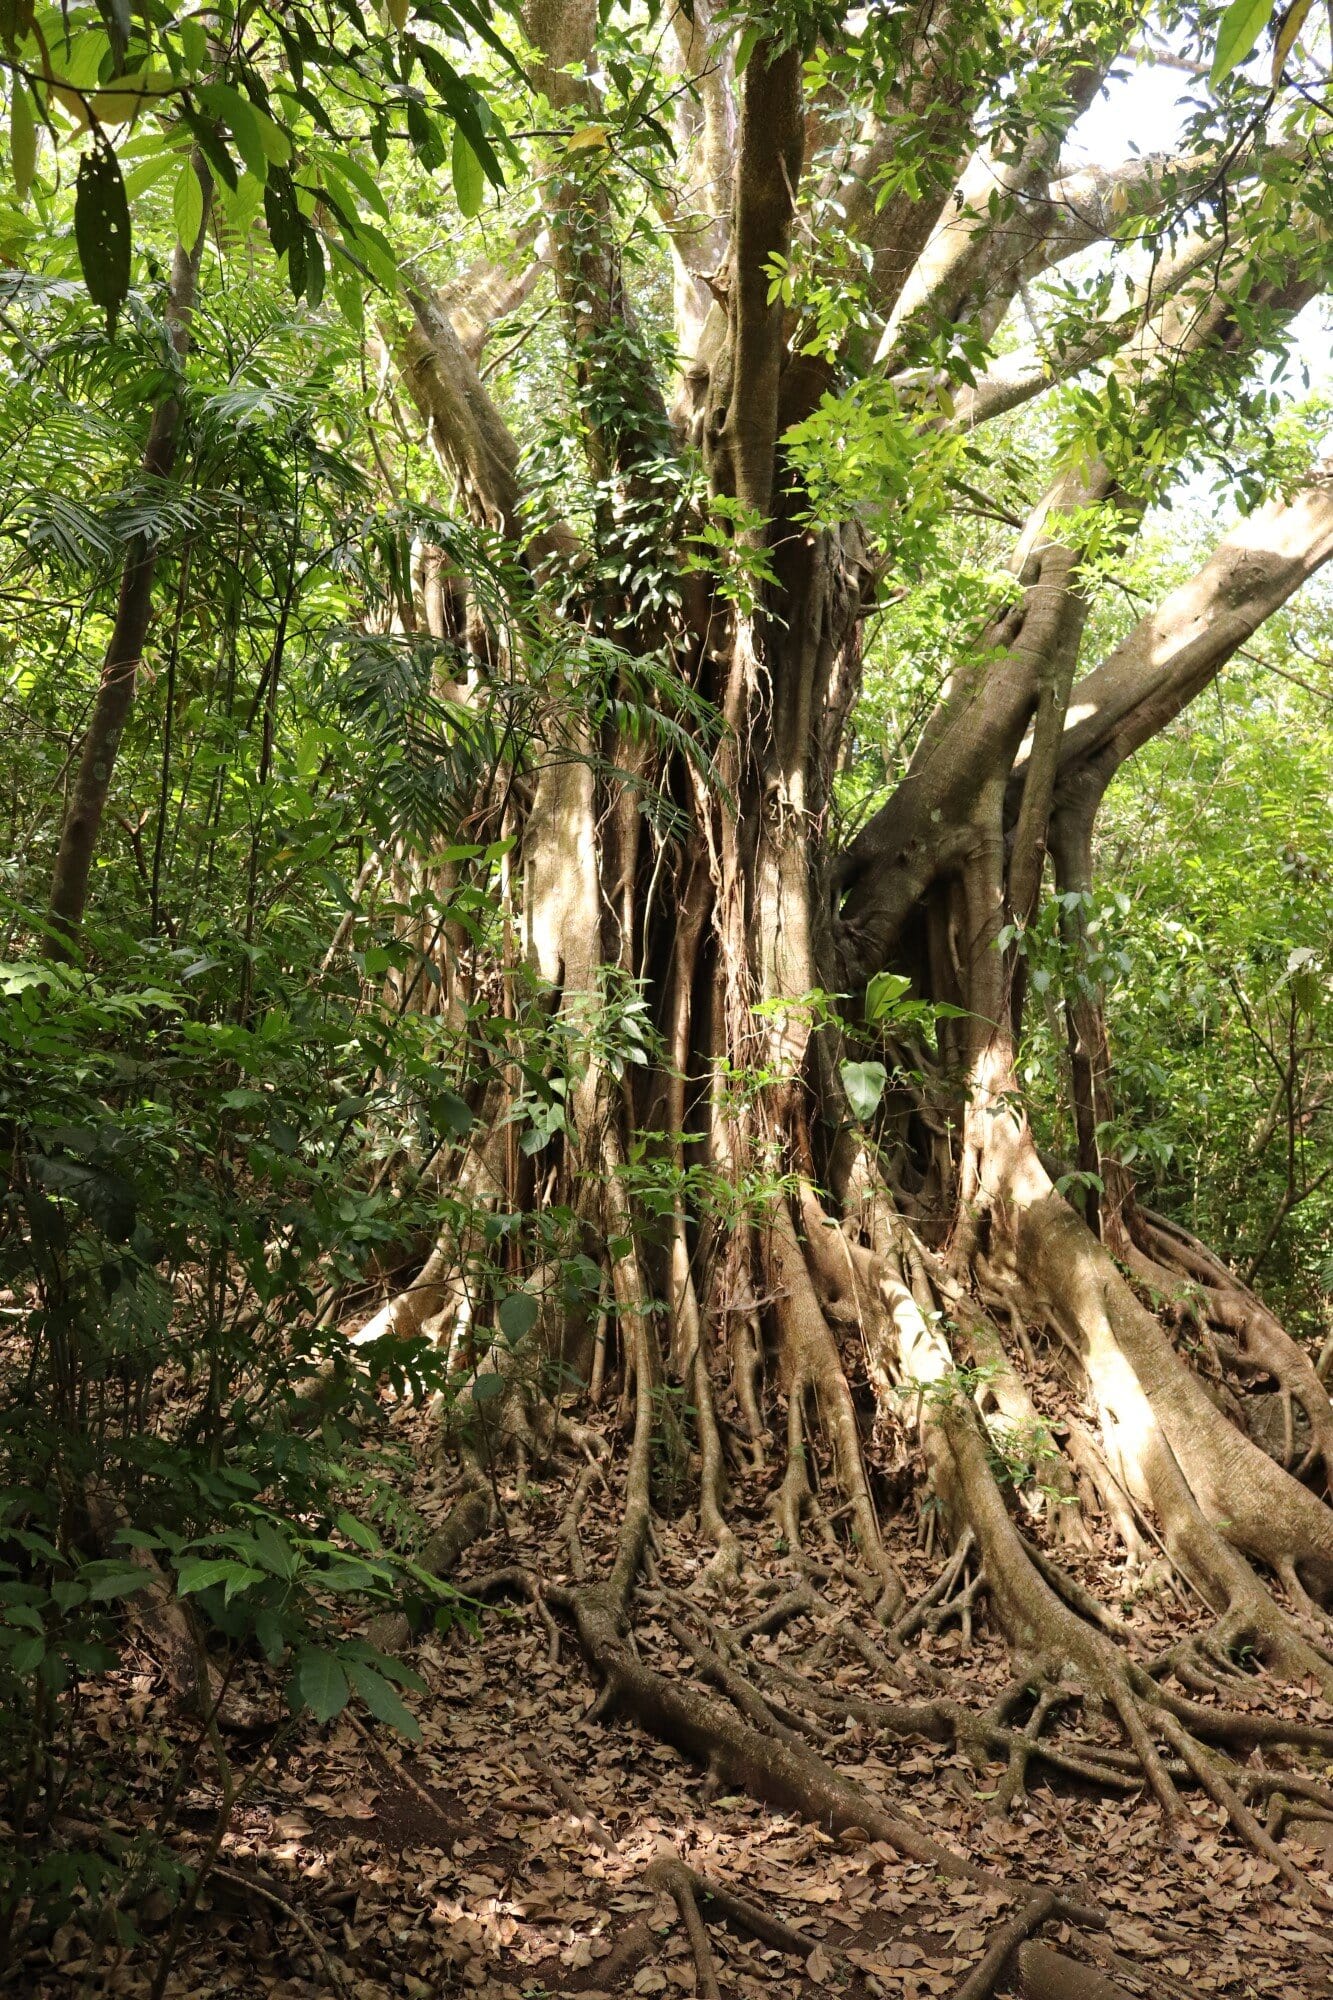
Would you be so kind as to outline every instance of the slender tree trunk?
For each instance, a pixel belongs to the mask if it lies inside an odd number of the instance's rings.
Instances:
[[[68,957],[86,908],[90,875],[121,740],[135,699],[139,666],[152,618],[158,547],[152,535],[138,532],[131,540],[121,578],[115,621],[104,660],[99,688],[67,802],[53,872],[49,908],[52,956]],[[211,175],[197,149],[191,161],[204,193],[204,213],[194,245],[178,245],[173,255],[166,318],[174,360],[181,365],[187,352],[211,200]],[[175,466],[182,408],[174,391],[166,394],[153,411],[141,467],[148,482],[166,481]]]

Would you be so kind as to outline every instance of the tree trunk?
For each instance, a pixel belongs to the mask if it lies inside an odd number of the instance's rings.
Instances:
[[[762,1663],[694,1636],[695,1656],[733,1706],[660,1676],[625,1639],[651,1545],[653,1444],[664,1388],[688,1393],[700,1527],[716,1548],[707,1578],[720,1586],[745,1559],[729,1510],[729,1476],[762,1475],[793,1571],[786,1616],[809,1612],[829,1564],[861,1585],[879,1626],[857,1646],[892,1683],[904,1638],[937,1612],[967,1622],[983,1597],[1012,1654],[1016,1689],[1000,1719],[935,1708],[929,1727],[1007,1746],[1006,1804],[1043,1758],[1098,1782],[1141,1777],[1174,1823],[1182,1784],[1199,1784],[1261,1853],[1274,1845],[1249,1808],[1267,1781],[1240,1761],[1253,1743],[1311,1742],[1310,1725],[1226,1705],[1242,1656],[1333,1696],[1333,1519],[1324,1494],[1333,1412],[1307,1357],[1215,1259],[1144,1217],[1103,1139],[1112,1108],[1108,1031],[1096,990],[1071,996],[1068,1013],[1080,1167],[1105,1185],[1084,1219],[1058,1192],[1032,1141],[1015,1063],[1027,999],[1021,945],[1040,908],[1048,854],[1067,893],[1092,891],[1095,812],[1117,766],[1208,684],[1260,623],[1333,554],[1333,492],[1325,475],[1254,515],[1102,664],[1083,671],[1086,553],[1131,536],[1150,497],[1097,457],[1059,465],[1012,556],[1013,589],[956,663],[901,782],[844,853],[831,851],[828,811],[877,577],[866,523],[814,524],[782,441],[834,380],[799,344],[773,273],[786,267],[810,119],[797,49],[760,40],[744,69],[735,137],[714,96],[700,100],[712,150],[734,146],[729,235],[720,201],[706,223],[730,254],[705,310],[691,246],[678,247],[690,348],[673,422],[700,442],[714,518],[730,524],[725,559],[704,585],[679,573],[669,615],[570,589],[579,617],[620,655],[620,695],[633,696],[635,664],[668,651],[697,755],[651,729],[670,697],[657,682],[634,730],[615,703],[583,706],[541,745],[522,837],[527,955],[567,1051],[565,1131],[495,1175],[509,1210],[544,1187],[598,1247],[633,1437],[621,1490],[623,1525],[612,1572],[547,1595],[571,1618],[608,1701],[755,1792],[831,1824],[875,1829],[910,1853],[909,1834],[776,1717]],[[665,398],[648,394],[604,194],[561,155],[548,175],[556,269],[598,490],[632,519],[663,468]],[[1185,367],[1222,394],[1245,361],[1256,296],[1243,277],[1198,289],[1198,259],[1186,259],[1156,318],[1104,336],[1134,393],[1166,420]],[[514,531],[518,456],[476,372],[418,302],[407,367],[467,507]],[[1233,1422],[1139,1290],[1145,1278],[1174,1295],[1203,1268],[1202,1330],[1240,1341],[1305,1404],[1317,1446],[1298,1478]],[[1066,237],[1058,202],[995,258],[984,255],[988,223],[938,220],[913,293],[906,261],[879,299],[890,351],[927,300],[994,315]],[[1147,1548],[1207,1607],[1210,1625],[1153,1661],[1062,1560],[1086,1516],[1104,1513],[1133,1563]],[[551,102],[593,115],[592,10],[536,7],[529,30],[548,54]],[[651,1013],[662,1053],[643,1065],[613,1061],[588,1035],[589,1009],[628,973]],[[916,1476],[922,1535],[953,1542],[938,1592],[910,1608],[884,1526]],[[909,977],[916,1009],[948,1008],[935,1053],[915,1026],[866,1027],[866,983],[893,969]],[[630,1163],[668,1161],[676,1177],[663,1229],[635,1206]],[[841,1729],[853,1706],[788,1670],[781,1701]],[[886,1091],[876,1111],[850,1101],[844,1057],[870,1046],[882,1057]],[[1067,1707],[1117,1726],[1117,1745],[1055,1739],[1049,1719]],[[650,839],[635,801],[649,784],[672,806],[671,835]],[[1262,288],[1267,310],[1290,315],[1311,287],[1279,276]],[[427,1268],[431,1300],[447,1299],[451,1246],[441,1243]],[[618,357],[627,409],[607,415],[608,352]],[[1020,1435],[1043,1438],[1040,1467],[1005,1459]],[[1041,1411],[1071,1400],[1078,1410],[1059,1443]],[[692,1206],[687,1165],[728,1193]],[[566,1356],[571,1332],[553,1307],[541,1336]],[[656,555],[676,563],[675,528],[657,521]],[[896,1486],[877,1455],[888,1437],[901,1441]],[[884,1700],[876,1726],[922,1729]],[[1045,139],[1022,174],[1046,186]],[[513,1378],[499,1343],[483,1331],[480,1349]],[[716,748],[705,741],[696,696],[718,722]],[[584,551],[592,575],[611,568],[602,546]],[[537,1430],[533,1398],[511,1435]]]
[[[93,708],[66,805],[53,871],[49,908],[52,955],[68,956],[81,925],[87,901],[90,875],[121,740],[134,702],[140,663],[152,620],[158,544],[150,534],[138,531],[130,540],[121,577],[116,613]],[[211,197],[211,175],[197,149],[190,158],[204,195],[204,214],[193,246],[177,245],[173,255],[165,319],[175,366],[181,366],[187,353]],[[141,468],[150,485],[168,480],[173,470],[178,450],[181,410],[177,395],[170,391],[153,410]]]

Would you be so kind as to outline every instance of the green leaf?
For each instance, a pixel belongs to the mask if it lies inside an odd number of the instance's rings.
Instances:
[[[36,157],[36,124],[30,93],[17,78],[13,81],[10,128],[11,165],[16,193],[20,202],[26,201],[34,176]]]
[[[1215,87],[1236,69],[1250,54],[1275,11],[1275,0],[1232,0],[1221,19],[1209,82]]]
[[[890,972],[881,972],[873,977],[867,986],[865,1004],[865,1016],[868,1021],[874,1023],[881,1021],[894,1012],[898,1003],[910,991],[911,981],[906,976]]]
[[[118,69],[124,63],[132,26],[130,0],[97,0],[97,9],[107,33],[115,65]]]
[[[880,1101],[887,1082],[887,1070],[881,1062],[872,1061],[863,1063],[844,1062],[841,1066],[841,1076],[850,1107],[858,1120],[865,1121],[872,1117]]]
[[[173,215],[179,241],[187,251],[192,251],[203,225],[204,209],[204,194],[192,162],[188,160],[182,166],[173,191]]]
[[[738,78],[742,75],[763,33],[762,24],[752,23],[744,29],[737,46],[734,62],[734,73]]]
[[[232,1558],[192,1558],[181,1564],[177,1573],[178,1596],[185,1596],[197,1593],[231,1577],[245,1567]]]
[[[234,1572],[226,1581],[224,1593],[224,1602],[229,1605],[235,1596],[247,1590],[252,1583],[266,1581],[266,1574],[263,1570],[247,1565],[239,1565],[234,1567]]]
[[[339,1530],[363,1550],[370,1553],[379,1553],[381,1545],[378,1537],[371,1528],[344,1509],[337,1514],[336,1524]]]
[[[412,1741],[420,1741],[421,1733],[418,1724],[397,1693],[379,1673],[361,1661],[350,1661],[348,1671],[353,1685],[373,1715]]]
[[[428,171],[435,171],[443,164],[445,156],[444,142],[438,126],[419,99],[409,98],[406,105],[406,120],[409,139],[417,156]]]
[[[128,203],[120,167],[113,150],[100,138],[81,158],[77,174],[74,227],[80,265],[89,294],[106,311],[109,336],[114,337],[116,321],[129,289],[131,233]]]
[[[245,166],[262,183],[268,172],[269,157],[256,110],[241,93],[228,85],[218,83],[199,86],[197,93],[200,101],[215,118],[226,125]]]
[[[339,1713],[346,1704],[349,1694],[348,1680],[342,1666],[332,1653],[322,1649],[308,1647],[299,1654],[291,1685],[295,1705],[307,1707],[321,1723],[326,1723]]]
[[[258,1559],[272,1574],[288,1581],[294,1576],[299,1565],[298,1557],[271,1522],[261,1520],[255,1524],[254,1539]]]
[[[9,1664],[13,1671],[23,1675],[34,1671],[43,1661],[46,1651],[45,1638],[29,1635],[21,1638],[9,1649]]]
[[[64,1155],[34,1154],[31,1164],[32,1176],[43,1186],[74,1201],[108,1238],[117,1242],[128,1241],[133,1232],[136,1210],[135,1190],[121,1175],[104,1167]]]
[[[191,15],[180,20],[178,28],[182,52],[187,67],[193,74],[205,69],[208,54],[207,33],[199,17]]]
[[[92,1601],[101,1602],[121,1598],[149,1586],[152,1579],[142,1566],[108,1562],[87,1565],[81,1574],[88,1585],[88,1596]]]
[[[482,1403],[497,1399],[504,1394],[506,1386],[505,1377],[497,1372],[486,1372],[476,1376],[472,1385],[472,1398],[475,1403]]]
[[[537,1321],[539,1310],[538,1301],[527,1291],[517,1291],[506,1296],[499,1304],[497,1316],[501,1331],[511,1344],[517,1343],[530,1331]]]
[[[446,1090],[440,1093],[436,1100],[442,1123],[456,1136],[465,1136],[471,1129],[474,1122],[473,1114],[464,1100],[455,1093]]]
[[[481,208],[486,184],[485,175],[477,155],[461,127],[455,127],[452,138],[451,165],[453,184],[460,211],[466,217],[475,216]]]

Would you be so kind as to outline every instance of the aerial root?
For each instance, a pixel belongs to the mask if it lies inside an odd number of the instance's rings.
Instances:
[[[700,1445],[700,1524],[704,1534],[714,1544],[714,1553],[704,1573],[704,1581],[714,1585],[726,1583],[739,1569],[741,1558],[740,1545],[725,1515],[726,1488],[722,1443],[715,1405],[708,1355],[701,1337],[695,1348],[692,1367],[696,1423]]]
[[[807,1471],[803,1403],[805,1387],[803,1379],[797,1378],[789,1386],[787,1408],[787,1445],[785,1471],[774,1501],[775,1510],[789,1548],[794,1554],[800,1551],[802,1540],[801,1521],[803,1512],[814,1496]]]

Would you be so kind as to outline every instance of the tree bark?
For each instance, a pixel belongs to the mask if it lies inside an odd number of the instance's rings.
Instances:
[[[145,532],[132,537],[121,577],[115,621],[106,652],[98,690],[65,811],[53,872],[49,908],[52,955],[68,956],[81,925],[88,897],[90,875],[122,736],[135,699],[139,667],[153,616],[153,593],[158,561],[158,542]],[[203,192],[203,217],[195,243],[174,250],[165,316],[174,362],[180,369],[187,354],[202,256],[209,223],[212,177],[197,149],[190,160]],[[154,408],[142,462],[143,475],[152,484],[169,480],[177,459],[181,414],[180,398],[172,390]]]

